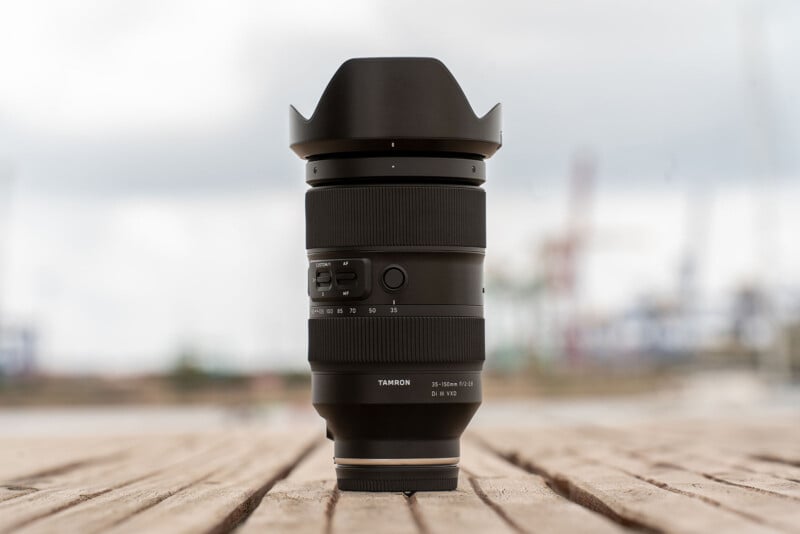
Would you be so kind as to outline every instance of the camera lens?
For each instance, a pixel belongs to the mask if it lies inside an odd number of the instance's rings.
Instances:
[[[500,106],[477,118],[454,77],[440,61],[427,58],[372,58],[347,60],[333,76],[310,120],[290,108],[291,148],[306,161],[306,239],[310,309],[308,333],[313,405],[327,423],[328,437],[334,440],[334,460],[340,490],[386,491],[452,490],[457,486],[460,436],[481,403],[481,371],[484,359],[483,264],[486,242],[485,197],[485,161],[501,146]]]

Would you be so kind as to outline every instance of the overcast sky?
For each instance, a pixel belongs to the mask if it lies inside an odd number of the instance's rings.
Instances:
[[[128,1],[66,2],[25,0],[0,6],[0,165],[11,180],[0,178],[0,309],[8,320],[36,323],[42,334],[42,364],[55,370],[136,370],[162,367],[182,345],[195,345],[246,368],[280,365],[302,366],[306,309],[302,231],[303,164],[287,148],[287,108],[292,103],[308,116],[337,65],[349,57],[415,55],[440,57],[460,82],[478,115],[503,102],[505,147],[490,161],[488,189],[496,215],[489,229],[497,244],[490,265],[512,257],[520,264],[519,245],[558,229],[564,218],[564,191],[571,154],[588,149],[598,156],[596,223],[659,239],[648,248],[630,247],[626,255],[603,248],[588,265],[588,293],[597,309],[617,309],[641,292],[668,288],[685,241],[686,197],[697,191],[710,197],[712,251],[704,275],[719,292],[753,276],[758,237],[752,233],[752,201],[764,176],[773,181],[782,203],[794,198],[800,165],[800,68],[800,4],[793,2],[708,1],[410,2],[214,2]],[[796,282],[790,239],[798,222],[790,205],[778,231],[786,282]],[[609,289],[603,278],[631,268],[630,284]]]

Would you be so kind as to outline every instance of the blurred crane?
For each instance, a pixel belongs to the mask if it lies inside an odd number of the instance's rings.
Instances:
[[[586,248],[591,231],[591,215],[594,198],[594,181],[596,170],[596,160],[591,152],[581,152],[574,157],[571,164],[569,194],[567,216],[563,233],[544,241],[539,249],[538,262],[544,287],[552,299],[551,303],[552,309],[561,311],[555,325],[556,331],[563,334],[563,352],[570,366],[577,366],[582,363],[583,357],[580,335],[581,307],[581,270]]]

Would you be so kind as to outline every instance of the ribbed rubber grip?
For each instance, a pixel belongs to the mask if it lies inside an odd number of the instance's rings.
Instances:
[[[373,185],[368,187],[356,186],[322,187],[309,189],[306,194],[306,245],[307,249],[338,247],[383,246],[456,246],[486,248],[485,191],[479,187],[440,185]]]
[[[309,361],[329,363],[461,363],[485,360],[484,318],[470,317],[346,317],[344,318],[309,319]]]

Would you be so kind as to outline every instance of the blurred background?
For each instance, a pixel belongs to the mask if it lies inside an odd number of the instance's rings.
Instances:
[[[428,2],[378,1],[327,2],[51,1],[27,0],[0,4],[0,406],[208,403],[247,409],[279,402],[308,407],[303,163],[288,148],[288,105],[309,116],[333,72],[347,58],[370,56],[435,56],[449,67],[480,116],[502,101],[505,145],[488,164],[488,243],[486,270],[487,399],[627,395],[682,391],[711,392],[744,404],[777,395],[795,404],[800,380],[800,67],[800,4],[790,1],[695,1]]]

